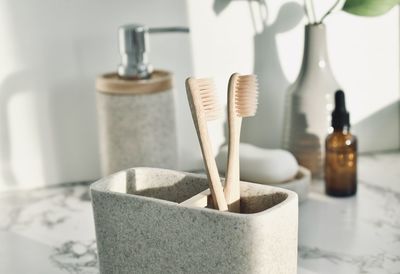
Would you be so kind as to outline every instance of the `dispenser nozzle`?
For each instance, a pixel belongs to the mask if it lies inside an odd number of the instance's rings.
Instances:
[[[150,77],[153,70],[152,66],[148,63],[148,54],[149,50],[148,33],[155,33],[178,32],[189,32],[189,28],[183,27],[148,28],[146,26],[138,24],[130,24],[119,27],[119,44],[121,59],[121,63],[118,68],[118,74],[121,78],[128,79],[146,79]]]

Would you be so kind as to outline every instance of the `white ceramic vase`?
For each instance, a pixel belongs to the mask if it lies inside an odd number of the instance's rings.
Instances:
[[[331,117],[331,113],[333,109],[333,96],[335,91],[339,89],[339,85],[336,81],[330,66],[327,50],[326,35],[325,25],[321,24],[305,25],[305,39],[303,60],[299,76],[292,86],[287,90],[285,105],[285,120],[283,136],[283,147],[294,154],[300,165],[304,166],[310,169],[314,178],[320,178],[322,175],[322,160],[324,156],[324,141],[330,127]]]

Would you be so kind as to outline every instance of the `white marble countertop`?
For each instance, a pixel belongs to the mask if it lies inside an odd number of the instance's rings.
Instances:
[[[365,274],[388,273],[400,273],[400,152],[363,155],[359,162],[359,187],[357,196],[350,198],[331,198],[324,195],[322,182],[314,182],[308,200],[300,205],[299,232],[299,274],[324,273],[361,273]],[[0,192],[0,273],[13,274],[37,273],[44,274],[71,273],[98,273],[96,254],[96,246],[92,213],[87,182],[33,190]]]

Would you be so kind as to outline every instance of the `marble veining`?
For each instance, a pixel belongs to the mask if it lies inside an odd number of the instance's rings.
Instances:
[[[299,254],[299,266],[320,273],[363,273],[367,274],[384,273],[400,273],[400,190],[399,186],[400,178],[398,171],[400,164],[400,153],[388,153],[362,156],[360,160],[359,182],[357,196],[350,198],[332,198],[324,195],[322,182],[314,183],[312,189],[309,200],[300,207]]]
[[[95,239],[88,242],[68,241],[60,246],[54,248],[53,254],[51,254],[50,259],[52,263],[53,263],[62,270],[69,273],[85,273],[89,274],[93,273],[98,273],[97,264],[98,264],[97,257],[97,248]]]
[[[341,264],[346,266],[357,271],[352,273],[385,273],[385,269],[387,270],[400,263],[400,255],[387,254],[383,252],[379,252],[375,254],[363,256],[348,254],[345,252],[340,253],[326,250],[316,247],[299,246],[299,257],[303,260],[318,260],[322,259],[334,265],[339,265]],[[389,273],[398,273],[399,269],[393,268],[393,272],[386,272]],[[324,267],[328,268],[328,264]],[[338,273],[344,273],[342,272],[335,272]],[[327,271],[322,273],[328,273]]]
[[[300,205],[299,232],[299,249],[298,274],[333,273],[400,274],[400,152],[365,155],[360,157],[359,166],[359,189],[356,197],[341,199],[324,196],[322,182],[314,182],[308,200]],[[0,255],[0,273],[20,274],[27,273],[55,274],[60,273],[98,274],[95,236],[92,212],[88,187],[90,183],[84,182],[32,190],[27,190],[0,192]]]
[[[57,187],[52,187],[34,190],[15,191],[0,193],[0,231],[21,235],[28,242],[32,241],[41,243],[50,248],[50,253],[48,257],[48,263],[53,265],[62,273],[98,273],[95,235],[89,191],[89,182],[81,183],[67,184]],[[3,272],[0,267],[0,273],[15,273],[8,269]],[[21,252],[23,257],[25,252]],[[11,248],[12,242],[8,248]],[[7,245],[4,250],[7,251]]]

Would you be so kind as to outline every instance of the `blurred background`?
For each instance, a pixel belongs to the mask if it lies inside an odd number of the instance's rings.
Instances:
[[[190,75],[201,77],[214,77],[220,101],[226,101],[226,80],[232,72],[257,73],[260,80],[260,100],[259,113],[243,132],[242,140],[265,148],[277,148],[281,146],[284,99],[284,93],[299,73],[303,53],[305,20],[302,1],[296,0],[267,1],[192,0],[104,1],[46,0],[40,1],[0,0],[0,189],[28,188],[70,182],[95,180],[101,176],[96,111],[95,79],[98,75],[115,71],[120,61],[117,32],[119,26],[128,23],[140,23],[150,27],[169,26],[185,26],[190,28],[190,34],[160,34],[151,36],[151,62],[155,67],[173,71],[180,170],[194,170],[202,167],[202,160],[185,93],[184,80]],[[345,92],[355,134],[360,138],[360,152],[384,151],[400,148],[399,72],[400,68],[399,43],[400,26],[399,7],[382,16],[365,18],[342,12],[334,13],[326,19],[328,52],[334,76]],[[224,143],[224,120],[213,123],[210,130],[215,147]],[[335,1],[321,1],[320,10],[325,10]]]

